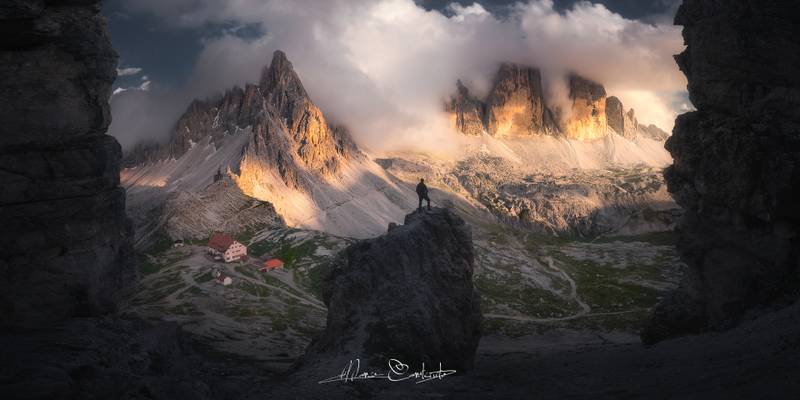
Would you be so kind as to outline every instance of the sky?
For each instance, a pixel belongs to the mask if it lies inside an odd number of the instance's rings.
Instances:
[[[610,94],[619,96],[628,108],[634,107],[640,120],[671,130],[675,115],[692,108],[686,96],[686,81],[671,57],[683,49],[680,28],[671,24],[679,0],[527,0],[519,1],[497,0],[186,0],[107,0],[103,5],[113,43],[121,59],[111,101],[113,120],[110,131],[126,149],[141,140],[165,141],[174,123],[192,99],[211,96],[235,85],[256,81],[261,68],[268,63],[274,49],[285,50],[312,98],[331,120],[348,126],[359,145],[389,151],[413,143],[429,146],[446,139],[446,119],[441,112],[442,103],[454,90],[455,79],[462,79],[479,95],[486,92],[499,62],[510,61],[541,67],[549,100],[555,104],[567,100],[562,76],[574,71],[603,83]]]

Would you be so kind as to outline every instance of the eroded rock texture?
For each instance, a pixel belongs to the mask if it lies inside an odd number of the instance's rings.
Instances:
[[[538,69],[515,64],[503,63],[495,77],[495,83],[486,100],[485,124],[488,132],[494,136],[527,136],[546,131],[550,127],[548,123],[542,83],[541,74]]]
[[[360,358],[362,366],[386,371],[389,358],[399,359],[417,370],[424,361],[426,366],[437,368],[440,361],[445,369],[465,370],[471,367],[480,336],[480,297],[472,282],[474,258],[470,229],[460,217],[445,209],[435,209],[407,215],[403,226],[393,227],[386,235],[356,243],[343,251],[332,266],[323,293],[328,310],[326,331],[312,343],[300,363],[300,372],[317,378],[337,374],[350,359]]]
[[[563,130],[568,138],[575,139],[597,139],[605,136],[607,124],[606,111],[606,90],[601,84],[574,74],[568,78],[570,92],[569,97],[572,102],[571,110],[564,124]]]
[[[687,211],[680,229],[679,251],[690,268],[681,289],[659,305],[643,335],[643,340],[651,342],[675,335],[728,327],[748,311],[767,305],[778,305],[798,297],[800,251],[800,77],[797,73],[800,68],[800,13],[795,2],[784,0],[726,2],[685,0],[676,17],[676,24],[683,25],[687,49],[676,58],[681,69],[688,76],[690,94],[697,111],[680,116],[667,147],[676,161],[664,174],[676,201]]]
[[[653,125],[639,124],[631,108],[627,112],[618,97],[608,97],[603,85],[573,73],[565,77],[569,95],[568,109],[549,103],[544,91],[542,78],[539,68],[503,62],[495,75],[493,86],[485,99],[475,98],[461,81],[457,81],[457,91],[445,105],[444,110],[449,115],[453,128],[466,135],[478,136],[484,133],[499,138],[522,138],[540,135],[561,136],[571,139],[584,140],[602,139],[612,131],[630,140],[642,137],[663,141],[668,137],[667,133]]]
[[[606,99],[606,113],[608,126],[617,133],[626,138],[632,139],[636,137],[638,125],[634,115],[634,110],[630,109],[627,113],[625,110],[622,102],[617,97],[611,96]]]
[[[55,322],[73,316],[96,315],[111,311],[135,279],[130,242],[131,228],[125,216],[125,194],[119,183],[120,148],[116,141],[105,133],[110,120],[108,97],[116,72],[117,56],[111,47],[98,1],[64,1],[6,0],[0,7],[0,119],[0,186],[0,271],[0,324],[32,326]]]
[[[483,123],[484,107],[483,103],[471,96],[467,87],[459,80],[457,82],[457,94],[451,98],[451,102],[447,105],[446,110],[454,120],[452,122],[459,131],[467,135],[476,136],[480,136],[485,130]]]

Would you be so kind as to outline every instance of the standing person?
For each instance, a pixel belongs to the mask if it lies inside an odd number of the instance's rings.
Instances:
[[[418,210],[421,211],[422,209],[422,203],[423,199],[427,201],[427,207],[429,211],[431,209],[430,200],[428,194],[428,189],[424,182],[424,179],[420,179],[419,183],[416,187],[416,192],[418,195],[419,202],[418,205]]]

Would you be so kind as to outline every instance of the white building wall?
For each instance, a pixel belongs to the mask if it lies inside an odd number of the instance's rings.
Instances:
[[[226,262],[230,262],[238,260],[242,256],[246,255],[247,251],[247,247],[242,244],[238,242],[234,241],[233,243],[224,254],[224,258]]]

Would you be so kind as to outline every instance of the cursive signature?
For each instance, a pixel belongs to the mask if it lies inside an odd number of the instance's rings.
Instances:
[[[322,384],[336,382],[353,382],[361,380],[378,379],[384,379],[393,382],[412,381],[417,384],[437,379],[440,380],[445,377],[456,373],[456,370],[444,370],[440,362],[437,370],[427,371],[424,361],[420,370],[411,372],[409,365],[402,362],[396,359],[388,359],[388,372],[360,371],[361,364],[359,358],[348,362],[339,375],[333,376],[322,380],[317,383]]]

